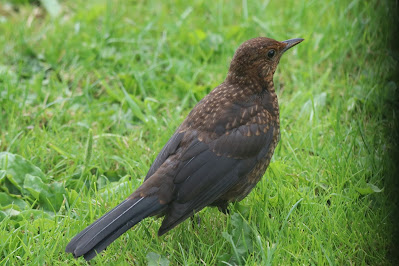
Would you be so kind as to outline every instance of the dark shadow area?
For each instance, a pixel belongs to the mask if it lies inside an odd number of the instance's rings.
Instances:
[[[390,80],[393,81],[396,87],[392,96],[392,98],[387,100],[385,108],[384,107],[386,117],[391,120],[389,124],[392,125],[386,130],[387,134],[388,143],[392,143],[389,149],[389,157],[393,160],[388,164],[390,168],[387,172],[386,187],[391,203],[389,207],[393,208],[391,212],[391,219],[393,227],[392,230],[391,247],[388,256],[392,263],[392,265],[399,265],[399,226],[398,226],[399,210],[399,134],[399,55],[399,1],[395,0],[391,3],[392,7],[390,11],[391,23],[392,26],[390,30],[391,42],[386,45],[395,61],[396,67],[391,76]]]

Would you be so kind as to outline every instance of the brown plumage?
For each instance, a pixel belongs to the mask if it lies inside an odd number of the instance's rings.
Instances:
[[[259,37],[245,42],[238,48],[233,58],[225,81],[212,91],[196,105],[158,155],[151,167],[142,185],[124,201],[73,238],[67,246],[65,251],[73,253],[76,258],[83,255],[86,260],[91,259],[127,230],[148,216],[159,215],[165,216],[158,233],[162,235],[195,213],[207,206],[217,206],[221,211],[226,212],[228,203],[242,200],[252,189],[264,174],[279,140],[279,108],[273,82],[273,75],[283,53],[304,39],[295,39],[279,42],[269,38]]]

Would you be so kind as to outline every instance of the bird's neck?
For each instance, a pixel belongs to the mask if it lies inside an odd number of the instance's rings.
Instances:
[[[225,82],[238,85],[238,87],[245,89],[254,94],[260,94],[266,91],[274,91],[273,75],[263,75],[263,73],[257,73],[251,72],[244,75],[239,75],[234,73],[230,71],[227,76]]]
[[[235,95],[239,95],[241,96],[233,100],[238,101],[253,101],[264,107],[273,116],[279,118],[279,111],[277,95],[275,89],[273,79],[273,75],[268,75],[263,77],[246,75],[245,77],[234,75],[229,73],[225,81],[225,83],[232,85],[227,87],[230,94]],[[237,90],[236,92],[232,92],[232,90]]]

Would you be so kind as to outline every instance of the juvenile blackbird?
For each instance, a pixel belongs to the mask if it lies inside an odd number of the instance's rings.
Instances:
[[[150,168],[142,185],[125,200],[74,237],[66,247],[66,252],[71,252],[76,257],[82,256],[89,261],[122,234],[146,217],[157,215],[165,217],[157,234],[161,236],[195,213],[207,206],[215,206],[226,213],[228,203],[243,200],[265,173],[280,137],[279,124],[279,106],[273,82],[273,75],[283,53],[304,39],[293,39],[281,42],[261,36],[245,42],[237,50],[233,58],[225,81],[214,89],[196,105],[160,152]]]

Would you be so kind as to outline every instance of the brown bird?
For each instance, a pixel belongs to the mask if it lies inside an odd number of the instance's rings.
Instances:
[[[146,217],[157,215],[165,217],[157,234],[161,236],[195,213],[207,206],[215,206],[225,213],[230,202],[240,201],[245,198],[265,173],[280,137],[279,122],[279,107],[273,81],[273,75],[283,53],[304,39],[293,39],[281,42],[260,36],[245,42],[237,49],[233,58],[225,81],[214,89],[196,105],[163,148],[151,166],[142,185],[125,200],[74,237],[66,247],[66,252],[70,252],[76,257],[82,256],[89,261],[122,234]]]

